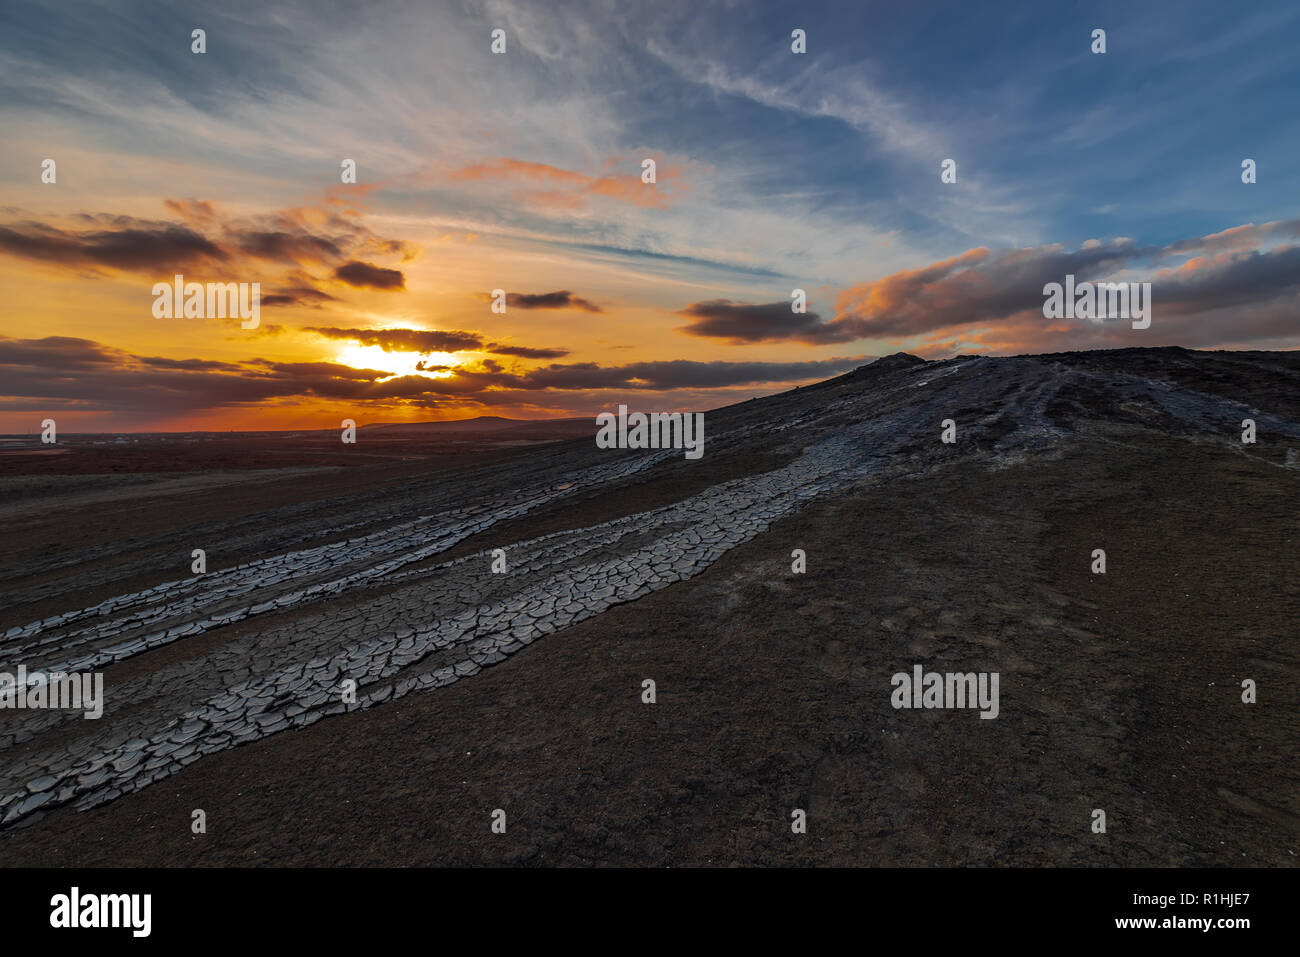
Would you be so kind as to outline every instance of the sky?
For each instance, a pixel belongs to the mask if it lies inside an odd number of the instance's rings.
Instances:
[[[933,358],[1144,346],[1290,350],[1300,345],[1300,5],[1289,2],[1042,3],[487,2],[6,3],[0,22],[0,433],[34,433],[52,416],[62,432],[337,428],[344,417],[362,424],[497,415],[519,418],[587,417],[623,404],[642,411],[705,410],[831,377],[898,350]],[[1151,282],[1152,322],[1043,318],[1045,283]],[[260,284],[257,327],[228,316],[157,316],[155,285],[183,282]]]

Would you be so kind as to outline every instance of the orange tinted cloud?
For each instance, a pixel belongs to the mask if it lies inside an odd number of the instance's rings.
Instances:
[[[684,168],[681,164],[669,165],[656,158],[656,182],[652,184],[642,183],[640,162],[635,171],[617,175],[590,175],[545,164],[502,157],[467,166],[448,175],[454,180],[501,182],[515,186],[518,199],[529,204],[558,208],[574,208],[597,196],[646,208],[664,208],[674,203],[689,186],[682,179]]]
[[[977,347],[1004,353],[1072,350],[1134,344],[1125,324],[1079,322],[1064,328],[1043,318],[1044,286],[1074,275],[1076,282],[1132,282],[1140,271],[1152,287],[1153,316],[1160,330],[1142,334],[1142,345],[1175,344],[1202,348],[1228,342],[1284,343],[1295,339],[1294,315],[1300,302],[1300,245],[1277,242],[1300,234],[1300,220],[1246,226],[1158,246],[1139,246],[1129,239],[1088,240],[1072,251],[1060,244],[992,251],[981,246],[951,258],[849,287],[839,295],[835,317],[823,322],[814,313],[790,316],[787,302],[752,305],[721,300],[696,303],[682,312],[697,320],[683,331],[738,343],[777,340],[817,343],[875,340],[927,354]]]

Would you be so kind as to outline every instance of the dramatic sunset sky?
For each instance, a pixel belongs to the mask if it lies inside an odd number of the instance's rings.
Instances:
[[[0,14],[0,432],[34,433],[47,415],[64,431],[333,428],[346,416],[360,423],[496,415],[520,417],[590,416],[623,402],[640,410],[704,410],[828,377],[900,349],[931,357],[1135,346],[1292,349],[1300,336],[1300,4],[1268,3],[811,3],[609,2],[103,3],[5,1]],[[1080,280],[1152,281],[1153,325],[1044,320],[1042,286],[1072,273]],[[261,327],[244,331],[237,320],[153,318],[151,286],[178,273],[190,281],[261,282]],[[491,313],[489,291],[508,291],[506,315]],[[358,184],[340,183],[342,160],[356,160]],[[793,288],[808,291],[808,313],[790,311]],[[658,183],[641,183],[644,158],[657,160]],[[1089,52],[1096,27],[1107,30],[1107,53]],[[791,53],[793,29],[806,30],[808,53]],[[206,30],[206,54],[191,53],[193,28]],[[1258,183],[1241,182],[1244,158],[1256,160]],[[957,161],[957,183],[940,182],[944,159]],[[492,30],[506,31],[506,54],[490,52]],[[56,160],[57,183],[40,182],[44,159]]]

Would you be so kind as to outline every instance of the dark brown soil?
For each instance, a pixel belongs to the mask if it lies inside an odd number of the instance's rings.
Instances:
[[[1116,431],[1062,442],[1060,456],[992,473],[970,463],[818,503],[727,555],[698,577],[548,637],[470,680],[206,758],[167,780],[89,813],[63,809],[0,838],[0,862],[10,865],[650,864],[655,865],[1293,865],[1300,840],[1300,777],[1297,773],[1297,473],[1221,445],[1134,441]],[[972,711],[906,711],[890,707],[890,676],[913,666],[1001,673],[1001,715],[989,722]],[[621,501],[626,512],[658,504],[663,490],[642,484]],[[1108,574],[1090,574],[1091,551],[1107,550]],[[1258,682],[1259,703],[1241,703],[1242,678]],[[808,834],[790,833],[794,808],[808,811]],[[793,548],[808,553],[807,575],[790,573]],[[208,834],[189,832],[194,808],[207,812]],[[658,703],[641,703],[641,681],[657,682]],[[507,834],[491,833],[491,812],[507,811]],[[1093,809],[1106,810],[1107,834],[1091,833]]]

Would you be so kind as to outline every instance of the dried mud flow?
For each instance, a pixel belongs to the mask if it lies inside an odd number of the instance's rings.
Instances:
[[[0,710],[0,862],[9,865],[453,864],[1294,866],[1300,836],[1297,502],[1300,494],[1300,354],[1152,349],[928,362],[900,353],[817,385],[706,413],[704,457],[688,461],[680,450],[599,450],[589,438],[475,455],[366,464],[184,474],[42,475],[0,477],[0,672],[103,672],[104,717],[54,710]],[[1000,711],[893,709],[891,675],[923,669],[1000,674]],[[190,575],[191,551],[205,549],[208,572]],[[807,834],[791,833],[793,809],[807,811]],[[1090,572],[1095,548],[1106,550],[1107,573]],[[193,810],[205,810],[207,834],[191,833]],[[491,832],[493,810],[506,811],[507,833]],[[1092,833],[1094,810],[1106,811],[1107,833]],[[1255,421],[1257,442],[1242,443],[1243,419]],[[945,419],[956,423],[956,443],[940,441]],[[1256,683],[1258,701],[1242,702],[1244,680]],[[806,553],[806,573],[792,571],[794,550]]]

